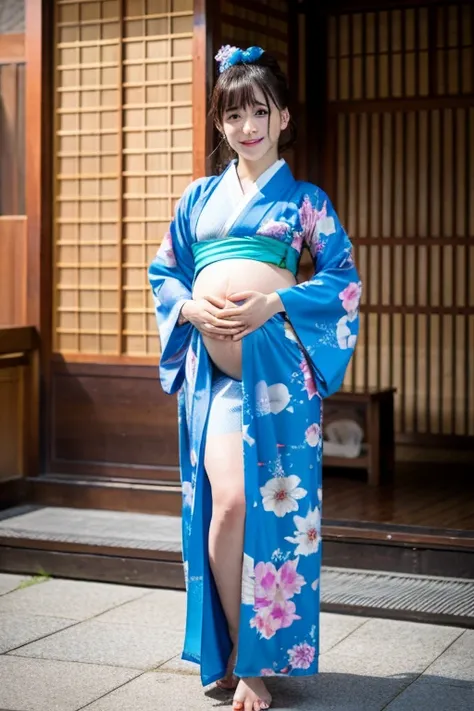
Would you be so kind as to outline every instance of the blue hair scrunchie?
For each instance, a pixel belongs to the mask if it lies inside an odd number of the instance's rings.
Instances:
[[[221,47],[215,58],[219,65],[219,72],[221,73],[230,67],[238,64],[245,63],[249,64],[254,62],[261,57],[264,51],[261,47],[253,46],[245,50],[230,45],[226,45]]]

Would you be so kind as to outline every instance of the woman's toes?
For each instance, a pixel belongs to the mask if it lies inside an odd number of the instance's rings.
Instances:
[[[243,711],[244,707],[244,706],[243,702],[238,701],[234,701],[233,704],[233,711]]]

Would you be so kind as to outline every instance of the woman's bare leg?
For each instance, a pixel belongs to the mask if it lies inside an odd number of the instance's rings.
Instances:
[[[241,598],[241,587],[245,510],[244,474],[241,431],[226,434],[208,435],[206,440],[205,465],[212,492],[213,510],[209,533],[209,554],[211,567],[224,611],[228,622],[230,636],[234,644],[234,652],[237,648]],[[271,697],[261,677],[241,679],[238,685],[233,708],[252,711],[269,708]],[[236,685],[232,675],[233,667],[231,665],[220,686],[226,688],[232,688]]]
[[[233,667],[235,663],[235,654],[237,647],[240,610],[242,563],[245,511],[245,505],[242,448],[242,436],[239,431],[226,434],[208,435],[206,441],[205,466],[212,490],[213,512],[209,532],[209,555],[211,567],[229,628],[229,633],[234,645],[234,652],[230,661],[228,672],[219,685],[225,688],[235,688],[237,681],[233,676]]]

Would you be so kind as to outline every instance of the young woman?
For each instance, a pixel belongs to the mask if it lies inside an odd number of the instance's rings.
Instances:
[[[173,222],[148,272],[155,302],[162,349],[160,364],[160,381],[166,393],[178,393],[181,477],[183,496],[183,552],[187,591],[187,620],[183,658],[200,664],[203,685],[216,681],[221,688],[235,688],[234,708],[251,711],[269,708],[272,699],[261,677],[273,675],[299,676],[318,672],[322,432],[322,400],[340,387],[357,339],[360,284],[352,259],[351,245],[326,194],[315,185],[295,180],[279,152],[293,140],[286,81],[276,61],[260,48],[252,47],[245,51],[226,45],[217,56],[220,74],[213,93],[211,115],[224,140],[236,157],[220,175],[194,181],[179,201]],[[313,257],[315,274],[308,282],[297,283],[296,276],[301,250],[306,245]]]

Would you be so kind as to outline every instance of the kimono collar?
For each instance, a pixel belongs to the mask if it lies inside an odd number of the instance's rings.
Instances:
[[[256,181],[256,190],[249,195],[249,199],[241,207],[240,214],[235,216],[235,223],[226,225],[229,230],[236,223],[240,222],[251,214],[251,221],[257,225],[271,206],[271,202],[288,199],[293,194],[296,182],[288,165],[284,159],[280,159],[267,169]],[[210,179],[208,187],[197,201],[191,211],[190,224],[191,235],[195,238],[197,221],[211,195],[222,180],[229,177],[229,171],[233,172],[237,180],[235,165],[237,161],[233,160],[228,165],[222,174]]]
[[[252,188],[249,192],[253,195],[263,188],[266,184],[286,162],[283,158],[280,158],[267,168],[253,183]],[[242,191],[240,180],[237,171],[238,162],[236,158],[231,161],[231,169],[239,190]]]

